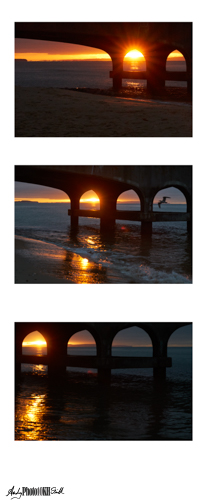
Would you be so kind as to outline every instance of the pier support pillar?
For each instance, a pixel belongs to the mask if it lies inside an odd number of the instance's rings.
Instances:
[[[47,347],[48,353],[48,373],[49,377],[51,377],[55,378],[64,375],[66,371],[67,351],[67,342],[61,340],[57,334],[57,337],[52,339],[51,339],[50,343]]]
[[[97,345],[98,368],[98,382],[102,384],[110,384],[111,378],[111,369],[110,365],[111,357],[111,330],[111,325],[103,324],[104,325],[100,325],[102,324],[98,325],[99,333],[99,337],[100,341]]]
[[[98,369],[98,382],[101,384],[110,384],[111,380],[111,370],[110,368],[100,367]]]
[[[157,95],[163,93],[165,89],[165,73],[166,59],[166,55],[158,52],[156,50],[156,54],[151,54],[149,58],[148,57],[146,61],[147,71],[147,89],[149,93],[153,95]]]
[[[153,341],[153,356],[160,358],[166,358],[167,356],[167,343],[168,339],[167,337],[164,341],[163,334],[159,336],[159,332],[157,336],[156,335],[156,340]],[[153,374],[154,380],[163,381],[166,379],[166,368],[160,366],[153,368]]]
[[[115,228],[115,219],[111,215],[116,209],[116,198],[105,198],[101,200],[100,205],[101,215],[100,224],[100,228],[101,232],[113,232]]]
[[[73,228],[74,229],[78,227],[78,216],[73,215],[73,210],[78,210],[79,208],[79,198],[77,197],[75,198],[71,198],[71,228]]]
[[[148,221],[142,221],[141,224],[141,234],[151,236],[152,234],[152,222]]]
[[[122,81],[123,63],[123,57],[118,56],[114,56],[113,58],[112,56],[113,72],[114,76],[113,77],[113,90],[117,91],[121,89],[122,87]]]

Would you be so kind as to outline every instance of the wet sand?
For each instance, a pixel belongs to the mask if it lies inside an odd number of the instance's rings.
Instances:
[[[15,137],[22,137],[192,137],[192,107],[190,103],[156,101],[156,100],[143,100],[92,94],[72,91],[64,89],[16,87],[15,102]]]
[[[36,242],[35,240],[19,237],[15,237],[15,283],[34,283],[38,284],[43,283],[73,283],[69,280],[61,277],[62,272],[61,269],[65,254],[61,249],[59,249],[54,245],[41,242]],[[60,273],[60,278],[56,276]]]

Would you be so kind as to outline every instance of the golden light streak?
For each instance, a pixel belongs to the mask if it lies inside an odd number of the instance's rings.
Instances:
[[[92,197],[90,198],[82,198],[80,199],[80,203],[99,203],[100,201],[98,197]]]
[[[47,346],[47,345],[46,341],[42,340],[38,340],[34,341],[23,341],[22,345],[25,346]]]
[[[27,198],[20,197],[22,198],[15,197],[15,202],[21,202],[21,201],[25,202],[29,202],[48,203],[70,203],[70,199],[69,198],[65,199],[41,198],[31,198],[25,197]],[[90,198],[82,198],[80,199],[80,203],[99,203],[100,201],[98,197],[92,197]]]
[[[15,198],[15,202],[22,202],[20,201],[29,202],[47,203],[70,203],[70,199],[69,198],[65,199],[61,199],[39,198],[31,198],[25,197],[27,198]]]
[[[72,341],[70,340],[67,345],[70,346],[93,346],[95,345],[95,341],[94,343],[87,341],[89,342],[85,341],[84,342],[82,341]]]
[[[181,60],[185,61],[185,59],[182,53],[177,50],[174,51],[169,54],[167,59],[179,58]]]
[[[74,55],[68,54],[69,55],[62,54],[58,54],[38,53],[16,53],[15,56],[15,60],[21,59],[25,59],[29,62],[48,61],[50,62],[55,61],[72,61],[81,60],[79,61],[88,60],[104,60],[111,60],[110,56],[106,53],[100,54],[88,53],[90,54],[72,54]]]

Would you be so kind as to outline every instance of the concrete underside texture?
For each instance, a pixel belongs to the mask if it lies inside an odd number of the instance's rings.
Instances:
[[[130,78],[130,72],[123,72],[123,60],[125,55],[132,49],[137,48],[143,53],[146,63],[146,72],[139,72],[131,78],[146,79],[149,92],[153,94],[159,92],[165,87],[165,82],[168,78],[166,67],[166,61],[169,54],[175,50],[179,50],[183,55],[186,61],[187,70],[181,76],[180,72],[171,72],[170,79],[176,81],[181,79],[187,82],[188,91],[192,93],[192,23],[188,22],[176,22],[161,23],[139,22],[135,23],[125,22],[120,23],[112,22],[108,22],[80,23],[76,22],[70,23],[23,23],[15,23],[15,38],[22,38],[64,42],[83,45],[97,48],[102,50],[109,54],[111,58],[113,69],[110,75],[113,80],[113,86],[114,90],[119,90],[122,85],[122,78]]]
[[[74,228],[78,226],[78,216],[95,217],[99,217],[101,221],[101,229],[109,231],[114,225],[116,219],[136,221],[141,221],[142,227],[142,232],[151,232],[152,226],[152,222],[165,221],[186,221],[190,231],[192,219],[192,166],[160,166],[15,166],[15,180],[18,181],[38,184],[60,189],[68,195],[71,201],[71,208],[68,212],[71,218],[71,226]],[[180,190],[186,198],[187,208],[187,213],[167,213],[153,212],[153,200],[158,191],[168,187],[174,187]],[[116,209],[116,202],[120,194],[129,189],[133,189],[137,194],[140,200],[141,208],[140,212],[122,212],[121,214]],[[100,199],[100,211],[86,211],[80,210],[80,198],[87,190],[94,190]]]
[[[167,346],[169,338],[175,330],[190,323],[101,323],[36,323],[16,323],[15,328],[15,356],[16,378],[21,373],[21,363],[25,363],[44,364],[48,365],[48,370],[49,376],[53,376],[64,375],[67,366],[74,367],[97,368],[98,371],[99,381],[104,383],[110,381],[111,369],[118,368],[153,368],[154,379],[165,379],[166,373],[166,367],[172,366],[172,360],[167,355]],[[152,358],[126,357],[115,357],[111,355],[112,343],[116,334],[120,331],[133,326],[141,327],[149,336],[151,340],[153,348],[153,354]],[[81,331],[86,330],[92,334],[96,344],[97,356],[75,356],[67,355],[67,344],[73,334]],[[42,357],[36,356],[22,355],[22,343],[25,337],[33,331],[39,331],[43,336],[47,343],[47,355]]]

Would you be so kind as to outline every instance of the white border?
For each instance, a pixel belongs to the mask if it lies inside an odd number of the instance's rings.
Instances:
[[[81,500],[88,499],[92,500],[109,498],[150,500],[154,496],[165,499],[202,497],[205,490],[203,450],[206,444],[204,400],[206,385],[205,359],[206,343],[204,312],[205,308],[204,286],[206,279],[205,189],[206,185],[206,88],[202,85],[205,67],[204,48],[204,35],[206,28],[204,4],[201,0],[192,6],[181,0],[168,4],[163,1],[141,3],[133,1],[128,4],[110,0],[103,3],[92,1],[71,3],[64,1],[53,2],[38,0],[33,4],[21,0],[6,5],[2,21],[1,40],[4,51],[2,57],[3,74],[1,78],[2,142],[2,189],[1,193],[2,237],[1,249],[3,313],[2,346],[1,379],[3,383],[2,396],[1,428],[3,432],[3,476],[1,491],[3,498],[11,486],[35,486],[48,485],[65,486],[66,493],[64,498]],[[43,321],[73,321],[77,319],[90,321],[131,321],[139,316],[139,321],[194,321],[194,442],[94,442],[14,442],[13,435],[14,424],[13,415],[13,326],[15,321],[31,321],[35,319]],[[13,231],[14,227],[13,200],[14,164],[37,164],[176,164],[193,165],[194,187],[194,285],[102,285],[95,287],[91,285],[78,286],[40,285],[14,285],[13,250]],[[194,41],[194,138],[183,139],[22,139],[14,140],[13,133],[13,39],[14,21],[66,21],[193,21]],[[107,309],[101,305],[107,302]],[[80,141],[84,147],[78,148]]]

